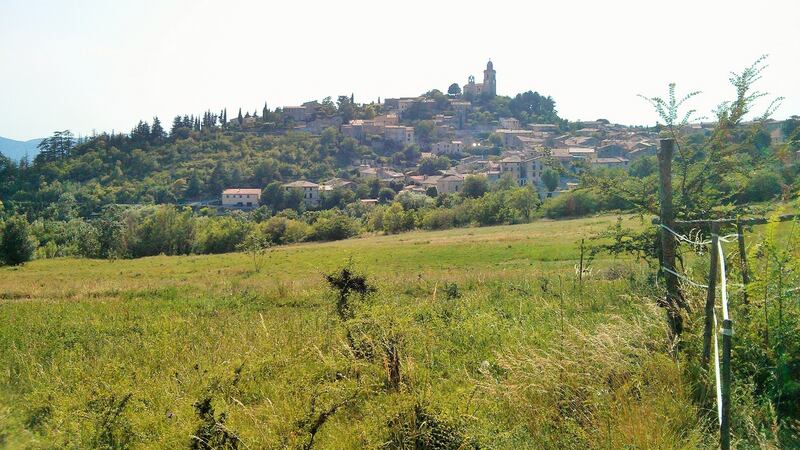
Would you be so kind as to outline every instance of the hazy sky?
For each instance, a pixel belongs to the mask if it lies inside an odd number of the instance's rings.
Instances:
[[[636,94],[665,94],[668,82],[677,81],[679,90],[703,90],[693,105],[707,116],[716,104],[734,95],[727,81],[729,70],[740,70],[765,53],[772,55],[759,89],[787,98],[775,117],[800,114],[800,1],[545,1],[329,1],[246,1],[0,0],[0,135],[20,140],[46,136],[58,128],[85,134],[96,131],[129,131],[139,119],[149,120],[157,114],[167,125],[176,114],[197,114],[226,107],[233,116],[239,107],[260,112],[265,100],[271,108],[353,92],[358,103],[379,98],[418,95],[434,87],[444,91],[452,81],[463,85],[471,73],[479,79],[489,57],[497,70],[498,93],[508,95],[532,89],[554,97],[560,115],[571,120],[605,118],[622,124],[654,124],[657,116]]]

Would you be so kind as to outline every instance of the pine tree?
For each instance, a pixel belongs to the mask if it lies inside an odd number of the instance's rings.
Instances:
[[[241,108],[239,108],[238,116],[237,119],[240,126],[243,124],[244,119],[242,113]]]
[[[160,120],[157,116],[153,118],[153,124],[150,131],[150,142],[154,144],[160,143],[165,137],[165,132],[161,124]]]
[[[175,136],[176,131],[183,126],[183,122],[181,116],[177,115],[173,120],[173,122],[170,130],[170,134],[171,136]]]
[[[262,117],[265,122],[269,111],[266,101],[265,103],[262,112]]]

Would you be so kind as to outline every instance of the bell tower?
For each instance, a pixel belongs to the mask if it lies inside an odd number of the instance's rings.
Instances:
[[[493,67],[493,63],[489,60],[486,67],[486,70],[484,70],[484,74],[483,91],[487,93],[492,96],[496,96],[496,73]]]

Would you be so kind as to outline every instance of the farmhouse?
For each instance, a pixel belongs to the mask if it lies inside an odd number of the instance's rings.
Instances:
[[[234,188],[223,190],[221,202],[223,207],[234,208],[244,208],[244,209],[257,207],[259,204],[261,193],[261,189],[243,189]]]

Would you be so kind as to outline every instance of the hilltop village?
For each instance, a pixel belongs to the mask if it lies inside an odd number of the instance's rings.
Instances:
[[[542,198],[551,197],[577,186],[577,175],[585,168],[626,168],[635,160],[655,154],[657,133],[653,130],[612,124],[605,120],[567,123],[556,115],[553,100],[531,91],[512,98],[497,96],[497,71],[489,60],[480,83],[471,75],[461,87],[456,82],[449,87],[446,94],[436,90],[414,97],[387,98],[365,105],[356,105],[352,98],[340,97],[337,106],[328,99],[279,108],[272,112],[265,108],[262,116],[248,114],[225,121],[227,128],[244,130],[260,128],[272,117],[281,118],[290,130],[318,135],[335,132],[375,151],[354,158],[339,177],[327,179],[296,179],[283,184],[284,189],[300,191],[307,207],[318,207],[324,193],[339,188],[355,188],[357,179],[374,178],[399,193],[415,192],[434,196],[462,191],[466,178],[471,176],[484,177],[491,185],[506,175],[518,186],[533,186]],[[231,186],[222,193],[222,206],[249,209],[258,206],[262,186]],[[379,157],[387,150],[413,155],[409,158]],[[549,170],[558,175],[545,181],[544,173]],[[363,198],[364,203],[377,202],[377,198]]]

